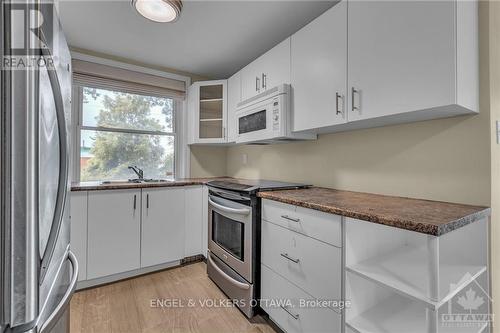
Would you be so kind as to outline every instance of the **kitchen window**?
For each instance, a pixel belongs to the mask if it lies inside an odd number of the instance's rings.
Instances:
[[[77,104],[77,117],[75,144],[75,165],[74,169],[77,174],[76,180],[83,181],[123,180],[137,177],[127,166],[137,166],[144,170],[144,178],[166,179],[175,177],[175,162],[177,155],[176,110],[180,103],[173,98],[156,94],[134,93],[102,86],[84,85],[76,85],[73,99]]]

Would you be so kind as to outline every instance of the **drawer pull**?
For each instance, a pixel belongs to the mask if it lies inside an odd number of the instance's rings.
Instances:
[[[290,221],[297,222],[297,223],[301,221],[300,220],[299,218],[293,218],[287,215],[281,215],[281,217]]]
[[[290,311],[287,307],[280,305],[280,307],[292,317],[296,320],[300,319],[299,318],[299,314],[295,314]]]
[[[287,253],[281,253],[280,255],[285,258],[295,263],[299,263],[300,261],[299,259],[295,259],[290,257]]]

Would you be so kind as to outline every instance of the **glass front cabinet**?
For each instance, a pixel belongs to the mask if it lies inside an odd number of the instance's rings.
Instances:
[[[188,123],[190,128],[189,144],[204,143],[227,143],[227,80],[217,80],[215,81],[204,81],[196,82],[188,89]]]

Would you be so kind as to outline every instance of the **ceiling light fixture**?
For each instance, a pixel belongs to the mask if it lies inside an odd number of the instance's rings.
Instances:
[[[177,20],[180,15],[182,8],[182,0],[132,0],[132,4],[139,13],[146,18],[152,21],[164,23],[169,22],[173,22]]]

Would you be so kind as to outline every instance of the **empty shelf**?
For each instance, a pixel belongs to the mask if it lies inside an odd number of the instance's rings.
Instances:
[[[417,303],[397,295],[388,298],[354,318],[347,320],[346,324],[354,331],[360,333],[423,333],[427,332],[427,325],[425,309]],[[440,322],[438,322],[438,333],[482,333],[487,326],[487,323],[480,323],[470,327],[445,326]]]
[[[428,296],[429,285],[428,278],[428,268],[427,264],[428,256],[427,252],[424,248],[408,247],[410,246],[393,251],[389,254],[378,256],[347,267],[347,270],[360,276],[390,288],[399,293],[410,297],[415,300],[423,302],[432,309],[438,308],[486,270],[486,266],[460,265],[441,263],[439,269],[439,285],[441,298],[438,302],[431,300]]]

